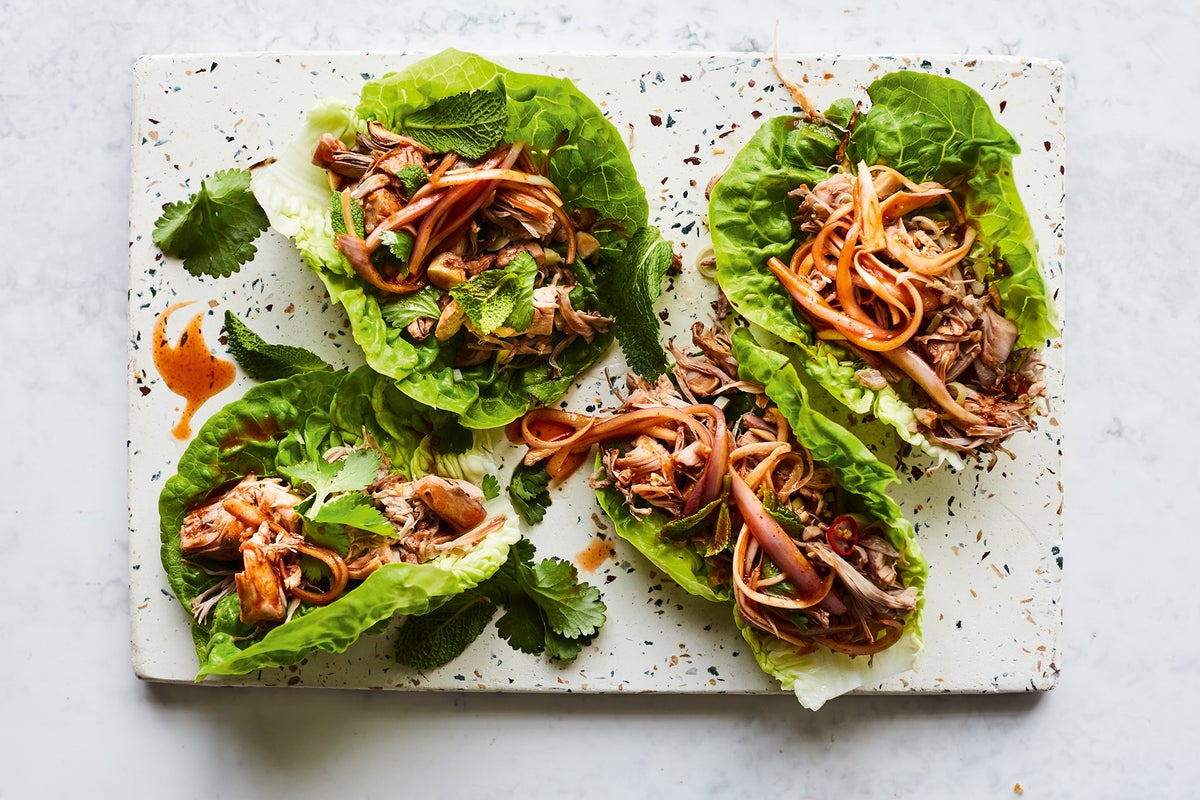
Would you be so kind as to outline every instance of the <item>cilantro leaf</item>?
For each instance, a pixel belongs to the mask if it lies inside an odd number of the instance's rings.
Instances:
[[[208,275],[214,277],[230,276],[257,253],[253,242],[269,225],[268,218],[250,190],[250,173],[240,169],[228,169],[217,172],[201,182],[201,189],[187,200],[166,205],[156,223],[152,236],[153,242],[166,254],[184,259],[184,268],[194,276]]]
[[[507,97],[503,87],[459,93],[440,100],[405,117],[399,131],[438,153],[454,152],[468,159],[481,159],[498,144],[508,127]]]
[[[499,607],[479,586],[452,598],[437,609],[422,616],[409,617],[401,628],[395,647],[395,658],[400,664],[421,670],[427,670],[442,666],[460,655],[484,630]]]
[[[481,485],[485,500],[493,500],[499,496],[501,489],[499,481],[494,475],[489,474],[484,476]]]
[[[616,259],[609,263],[597,276],[598,295],[608,315],[614,318],[616,336],[630,368],[649,381],[665,372],[667,364],[665,352],[659,338],[659,319],[654,311],[654,304],[661,293],[662,281],[674,258],[670,243],[663,239],[657,228],[649,225],[636,232]]]
[[[515,649],[521,652],[532,654],[539,654],[545,651],[546,627],[537,605],[529,596],[518,594],[505,599],[507,611],[496,622],[497,633]]]
[[[392,327],[401,329],[406,327],[415,320],[422,317],[436,319],[440,317],[441,312],[436,301],[442,296],[442,290],[432,286],[428,286],[416,292],[400,296],[400,298],[380,305],[380,312],[386,324]]]
[[[299,566],[304,579],[317,583],[331,578],[331,572],[327,564],[321,560],[308,555],[302,554],[299,560]],[[343,556],[348,551],[337,548],[334,543],[315,540],[313,540],[316,543],[334,550]]]
[[[523,521],[530,525],[536,524],[542,520],[546,510],[552,503],[548,486],[550,478],[542,464],[527,466],[520,462],[513,472],[509,486],[509,493],[515,509]]]
[[[604,622],[606,609],[598,589],[579,580],[575,566],[555,557],[533,564],[534,546],[523,538],[510,551],[507,562],[483,585],[507,611],[497,622],[497,633],[516,649],[530,653],[549,652],[552,657],[568,660],[577,657],[581,645],[589,643]]]
[[[227,310],[224,315],[224,324],[227,334],[227,343],[231,354],[246,374],[256,380],[264,381],[282,378],[301,373],[333,370],[331,366],[318,356],[303,348],[287,345],[267,343]]]
[[[519,573],[523,590],[537,605],[550,629],[569,640],[593,636],[605,620],[606,605],[601,601],[599,590],[589,584],[579,581],[576,568],[569,562],[556,558],[546,558],[531,568],[526,567]]]
[[[553,658],[564,661],[574,660],[582,650],[582,646],[590,644],[591,637],[575,639],[570,639],[548,629],[545,634],[545,644],[546,652]]]
[[[317,545],[333,550],[344,558],[349,554],[350,544],[350,534],[343,525],[315,523],[304,516],[305,512],[298,505],[297,509],[302,516],[304,538]],[[310,572],[315,572],[317,577],[329,577],[329,570],[323,561],[305,555],[302,561],[316,562],[310,565],[306,575],[311,578]]]
[[[381,536],[392,538],[398,536],[395,528],[375,505],[371,497],[361,492],[349,492],[338,496],[323,504],[317,513],[310,514],[312,522],[324,524],[334,524],[358,529]]]
[[[292,483],[308,484],[315,491],[306,515],[310,520],[318,518],[322,506],[331,494],[338,492],[357,491],[364,489],[376,480],[377,472],[381,465],[380,453],[372,449],[359,449],[351,452],[345,459],[331,463],[320,459],[302,462],[288,466],[279,465],[279,469]]]
[[[552,557],[534,565],[534,546],[524,537],[510,548],[507,560],[488,580],[423,617],[410,618],[402,628],[396,656],[400,663],[423,669],[444,664],[458,655],[480,634],[498,609],[503,606],[506,611],[495,621],[497,634],[518,651],[533,654],[548,653],[552,658],[574,660],[604,622],[606,609],[596,588],[578,580],[578,574],[570,563]]]

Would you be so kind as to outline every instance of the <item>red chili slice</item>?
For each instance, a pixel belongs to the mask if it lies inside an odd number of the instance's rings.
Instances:
[[[857,522],[851,515],[843,515],[834,519],[830,524],[827,531],[827,539],[832,549],[841,556],[847,556],[852,553],[859,540],[859,530]]]

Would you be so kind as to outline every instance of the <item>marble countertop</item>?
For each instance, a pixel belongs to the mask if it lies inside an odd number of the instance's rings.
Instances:
[[[443,2],[426,7],[366,4],[333,10],[314,2],[90,3],[50,0],[8,8],[0,34],[0,153],[12,255],[0,265],[0,331],[6,372],[0,415],[16,435],[0,465],[0,556],[8,568],[0,595],[0,701],[4,747],[0,797],[52,796],[207,797],[267,795],[456,796],[565,793],[578,797],[725,797],[748,787],[800,797],[1105,797],[1133,788],[1139,796],[1183,796],[1191,778],[1181,757],[1195,752],[1200,701],[1186,686],[1200,658],[1188,621],[1193,610],[1180,487],[1193,462],[1197,437],[1186,427],[1200,384],[1179,351],[1198,331],[1189,302],[1198,279],[1187,258],[1168,254],[1169,244],[1191,231],[1184,192],[1200,175],[1193,135],[1200,78],[1189,59],[1200,31],[1200,9],[1164,1],[1096,3],[1086,12],[1029,0],[947,5],[917,1],[815,7],[800,16],[788,2],[694,3],[685,15],[668,4],[497,4]],[[205,688],[141,683],[130,668],[126,512],[126,331],[130,101],[133,59],[146,53],[219,53],[266,50],[502,50],[769,51],[777,19],[780,48],[797,53],[1005,54],[1062,60],[1067,118],[1067,373],[1064,633],[1060,685],[1049,694],[842,698],[811,714],[783,696],[526,695]]]

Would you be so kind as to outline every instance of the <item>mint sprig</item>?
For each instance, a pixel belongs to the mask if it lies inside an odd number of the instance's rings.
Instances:
[[[399,131],[438,153],[454,152],[468,159],[479,159],[491,151],[500,141],[508,127],[507,99],[504,89],[500,87],[466,92],[444,98],[405,117]]]
[[[335,234],[348,234],[350,230],[345,219],[341,192],[334,191],[331,195],[330,204],[331,227]],[[353,229],[358,238],[365,238],[365,215],[363,207],[359,201],[352,197],[348,199]]]
[[[510,327],[518,331],[527,329],[533,322],[533,291],[538,269],[536,261],[527,251],[523,251],[511,260],[505,267],[487,270],[469,280],[452,287],[449,292],[459,305],[468,319],[481,335],[488,335],[501,326]]]
[[[380,312],[383,319],[388,326],[402,330],[418,318],[439,319],[441,311],[437,303],[444,291],[433,286],[428,286],[416,292],[404,295],[395,300],[379,304]]]
[[[498,609],[497,603],[485,593],[477,588],[451,598],[441,607],[422,616],[410,617],[401,628],[395,647],[395,657],[400,664],[420,670],[428,670],[442,666],[456,658],[484,631]]]
[[[250,329],[239,319],[227,310],[224,315],[224,325],[227,336],[227,345],[236,362],[248,376],[256,380],[265,381],[283,378],[302,373],[333,370],[331,366],[318,356],[306,349],[289,345],[268,343]]]
[[[659,319],[654,310],[654,305],[661,292],[663,279],[674,258],[671,246],[652,225],[638,230],[617,257],[601,270],[596,279],[597,292],[605,312],[615,320],[615,331],[629,368],[650,381],[665,372],[667,365],[666,355],[659,338]]]

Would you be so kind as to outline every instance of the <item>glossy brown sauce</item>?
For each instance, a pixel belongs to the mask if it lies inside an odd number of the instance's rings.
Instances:
[[[607,560],[615,557],[615,551],[611,542],[597,536],[592,538],[587,548],[576,554],[575,561],[578,567],[585,572],[594,572]]]
[[[198,409],[209,399],[232,384],[237,372],[233,363],[213,356],[204,340],[201,327],[204,313],[198,313],[191,319],[176,344],[170,344],[166,334],[166,325],[169,317],[178,309],[195,301],[182,301],[169,307],[158,316],[153,333],[153,357],[155,365],[168,388],[186,401],[186,406],[179,421],[171,431],[177,439],[187,439],[191,434],[191,420]]]

